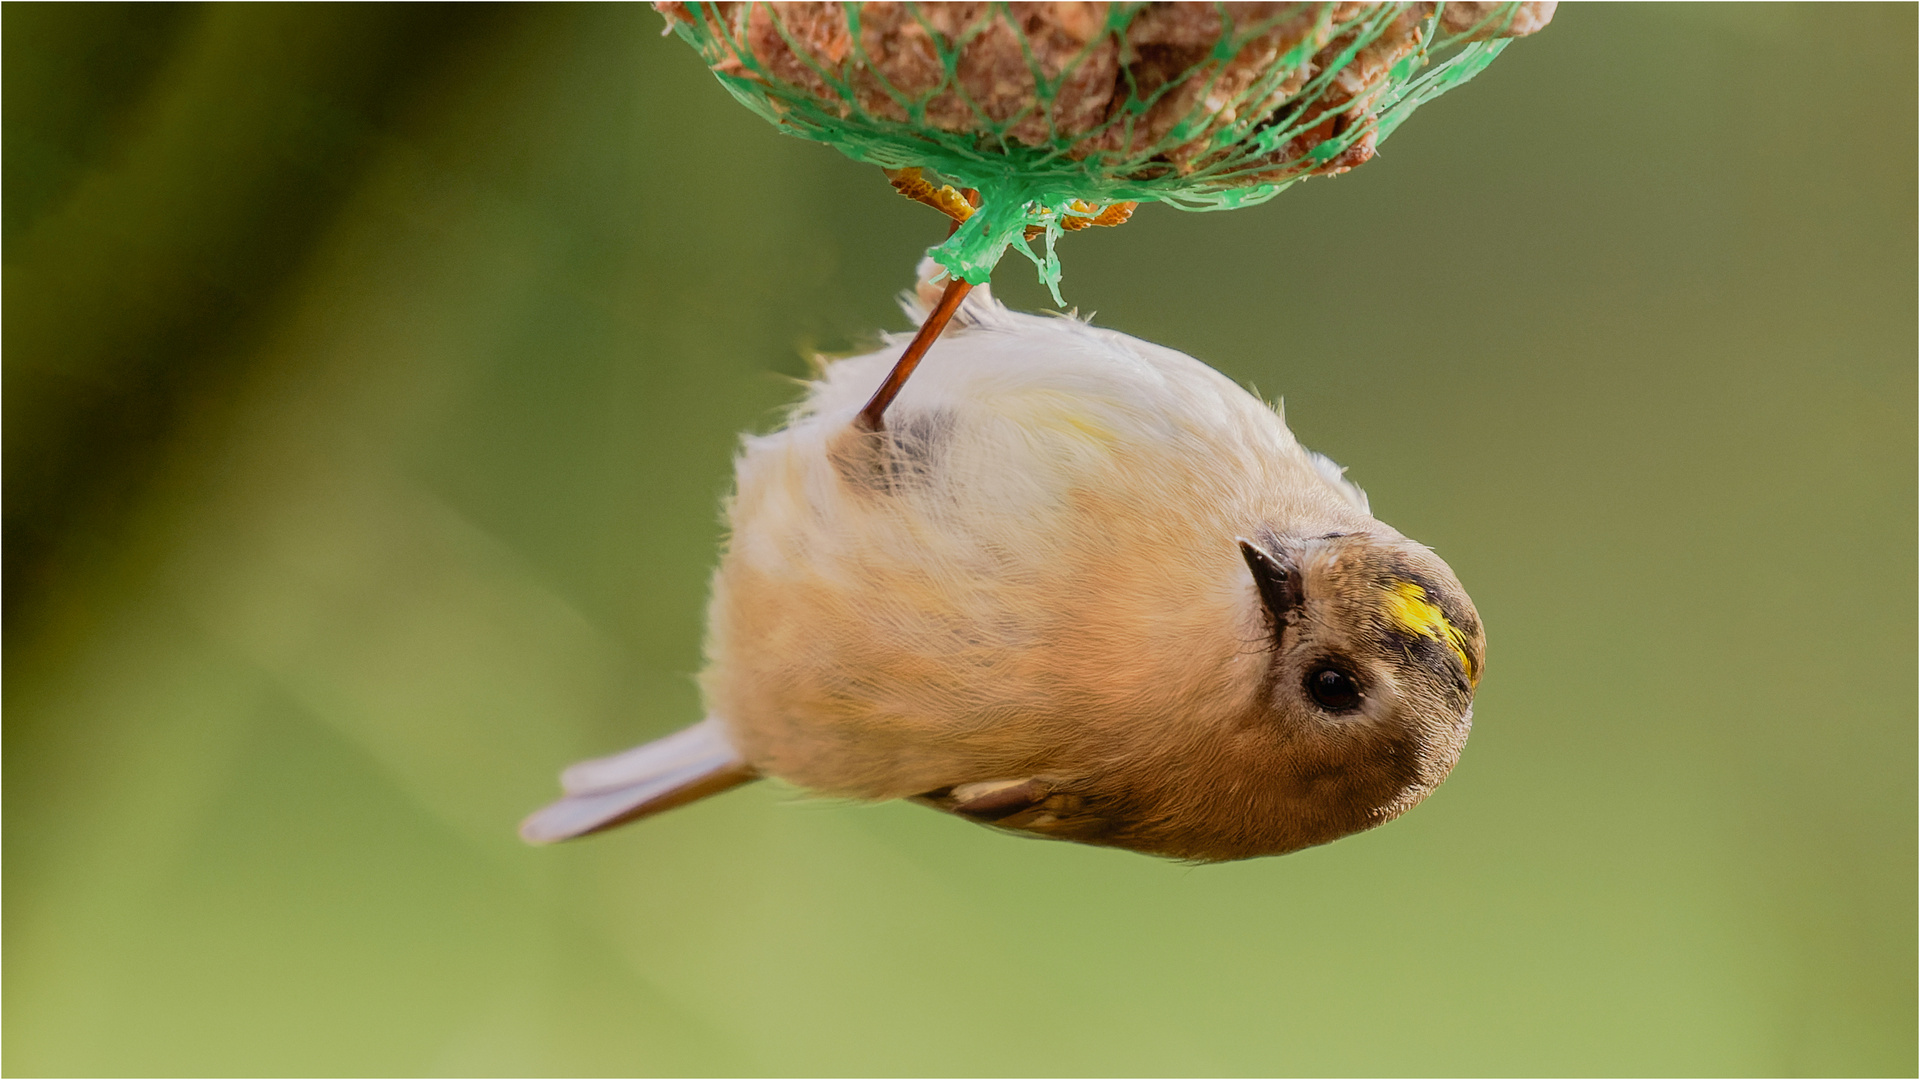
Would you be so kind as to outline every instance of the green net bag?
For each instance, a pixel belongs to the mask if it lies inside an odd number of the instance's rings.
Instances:
[[[892,169],[924,169],[950,184],[977,191],[978,213],[958,208],[965,220],[932,256],[962,280],[983,283],[1009,246],[1033,260],[1057,302],[1060,271],[1054,243],[1068,229],[1095,223],[1103,206],[1152,200],[1195,211],[1258,205],[1308,176],[1336,174],[1360,164],[1416,107],[1479,73],[1513,38],[1536,31],[1551,18],[1553,3],[998,3],[664,3],[655,5],[737,99],[783,131],[829,144],[857,160]]]

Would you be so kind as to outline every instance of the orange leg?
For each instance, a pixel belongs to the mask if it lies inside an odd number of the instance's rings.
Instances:
[[[884,429],[884,413],[949,322],[973,286],[956,276],[950,279],[940,299],[884,381],[857,416],[854,424],[864,431],[877,432]],[[952,220],[949,236],[974,213],[980,202],[979,193],[972,189],[957,190],[949,185],[936,188],[926,180],[920,167],[883,170],[892,186],[903,196],[936,208]],[[1099,208],[1078,201],[1071,207],[1077,213],[1061,215],[1061,225],[1068,232],[1094,226],[1115,226],[1127,221],[1138,204],[1126,201]],[[1025,234],[1029,240],[1045,231],[1041,226],[1031,226]]]
[[[939,302],[923,322],[915,336],[894,366],[883,383],[856,417],[855,426],[872,433],[884,429],[883,414],[953,316],[972,287],[970,283],[956,276],[950,279]]]

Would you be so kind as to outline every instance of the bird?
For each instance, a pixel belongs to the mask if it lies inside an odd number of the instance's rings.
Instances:
[[[778,431],[743,437],[709,607],[701,687],[707,718],[671,736],[563,771],[563,798],[524,820],[522,838],[544,844],[597,832],[766,776],[821,796],[870,802],[903,799],[1010,833],[1112,847],[1198,864],[1294,852],[1388,822],[1421,801],[1448,775],[1465,745],[1485,655],[1485,634],[1467,591],[1436,553],[1372,517],[1367,496],[1334,462],[1297,442],[1279,410],[1197,359],[1067,314],[1016,313],[983,288],[950,287],[952,323],[890,405],[884,423],[863,423],[862,405],[907,348],[907,335],[889,335],[875,352],[827,361]],[[923,330],[940,294],[940,269],[927,262],[902,304]]]

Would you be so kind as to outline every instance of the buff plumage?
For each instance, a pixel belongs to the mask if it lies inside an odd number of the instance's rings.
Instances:
[[[826,795],[873,800],[907,798],[1003,828],[1202,861],[1290,851],[1382,822],[1417,802],[1447,773],[1464,742],[1484,645],[1470,601],[1440,559],[1371,517],[1364,494],[1292,437],[1279,413],[1210,368],[1182,354],[1070,318],[1012,313],[978,289],[890,410],[883,431],[865,432],[851,421],[905,342],[830,364],[780,431],[746,439],[728,512],[730,535],[713,583],[703,687],[710,718],[667,755],[644,748],[570,774],[569,798],[528,820],[529,839],[559,839],[684,801],[690,784],[768,775]],[[1331,668],[1356,692],[1326,707]]]

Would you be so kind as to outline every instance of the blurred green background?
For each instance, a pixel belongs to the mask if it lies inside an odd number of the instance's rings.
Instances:
[[[770,427],[810,349],[850,349],[906,324],[892,303],[941,221],[892,194],[877,171],[776,133],[733,103],[646,7],[7,5],[4,12],[5,702],[5,1068],[8,1073],[1906,1074],[1916,1065],[1915,8],[1571,5],[1467,87],[1421,110],[1367,167],[1232,214],[1145,208],[1129,226],[1066,239],[1066,297],[1107,325],[1190,352],[1285,402],[1301,439],[1350,467],[1384,519],[1441,551],[1473,592],[1491,635],[1473,742],[1449,783],[1388,828],[1293,856],[1197,870],[1112,851],[1013,840],[906,805],[812,804],[763,784],[586,843],[535,851],[512,834],[566,762],[659,735],[694,719],[703,598],[737,431]],[[995,285],[1015,305],[1045,303],[1025,261],[1010,257]]]

